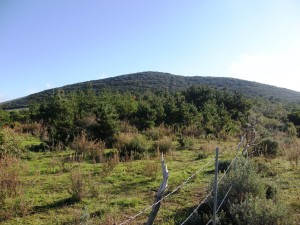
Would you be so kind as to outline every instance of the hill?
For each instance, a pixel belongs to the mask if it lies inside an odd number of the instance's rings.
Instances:
[[[182,76],[159,72],[138,72],[140,73],[135,73],[108,78],[84,82],[68,85],[58,88],[50,89],[24,97],[3,103],[0,105],[5,109],[26,108],[32,103],[38,103],[46,99],[54,93],[58,89],[64,90],[67,93],[74,91],[83,90],[91,87],[98,92],[102,90],[115,90],[119,91],[142,92],[147,90],[156,91],[172,91],[183,90],[193,85],[203,85],[213,87],[220,89],[226,88],[231,91],[237,91],[248,97],[260,97],[268,99],[271,98],[291,102],[300,102],[300,92],[293,91],[288,89],[273,86],[239,79],[222,77]]]

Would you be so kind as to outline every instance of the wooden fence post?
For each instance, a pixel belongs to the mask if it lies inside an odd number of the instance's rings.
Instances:
[[[169,178],[169,172],[166,165],[164,161],[163,152],[162,155],[162,168],[163,180],[157,193],[156,196],[155,202],[159,202],[153,206],[147,222],[146,225],[152,225],[159,210],[161,204],[160,200],[162,199],[163,195],[164,192],[167,186],[168,176]]]

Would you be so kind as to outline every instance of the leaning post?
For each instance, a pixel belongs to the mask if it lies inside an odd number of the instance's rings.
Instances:
[[[163,180],[158,191],[156,195],[155,203],[156,203],[152,208],[151,212],[148,218],[146,225],[152,225],[159,210],[161,204],[161,200],[164,192],[167,187],[167,183],[169,175],[169,172],[166,165],[164,161],[163,152],[162,155],[162,168]]]

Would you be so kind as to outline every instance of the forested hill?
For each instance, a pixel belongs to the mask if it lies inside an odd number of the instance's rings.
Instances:
[[[175,75],[167,73],[155,72],[139,72],[141,73],[136,73],[107,78],[68,85],[58,88],[47,90],[14,100],[2,104],[2,107],[7,109],[28,107],[29,103],[37,103],[46,99],[54,93],[56,89],[62,89],[67,93],[73,91],[84,90],[91,87],[97,91],[105,90],[143,92],[147,90],[156,91],[170,91],[183,90],[193,85],[203,85],[213,87],[220,89],[225,88],[232,91],[237,91],[248,97],[258,97],[279,99],[284,101],[295,102],[300,102],[300,92],[290,90],[269,85],[232,78],[218,77],[208,77],[196,76],[192,77]]]

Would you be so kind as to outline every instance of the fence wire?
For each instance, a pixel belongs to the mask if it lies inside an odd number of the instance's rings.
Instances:
[[[131,217],[125,221],[120,224],[121,225],[123,225],[133,220],[137,217],[143,214],[147,211],[151,209],[154,206],[158,204],[162,201],[167,198],[173,194],[177,191],[184,186],[193,178],[204,169],[207,165],[215,160],[215,157],[214,157],[210,160],[198,170],[190,176],[182,183],[174,189],[174,190],[163,197],[161,199],[150,206],[144,209],[135,215]],[[220,155],[220,156],[224,154],[224,152],[223,151]]]
[[[235,156],[231,161],[231,162],[227,168],[224,172],[222,176],[218,181],[217,183],[219,184],[224,177],[225,177],[231,166],[235,163],[237,158],[240,151],[240,147],[244,141],[244,139],[245,135],[241,137],[241,141],[239,142],[237,152]],[[194,210],[181,224],[182,225],[186,223],[192,216],[193,214],[197,212],[198,208],[202,205],[213,192],[213,188],[209,193],[204,199]],[[217,211],[217,213],[223,203],[225,199],[229,193],[232,187],[233,186],[231,186],[226,194],[219,207]],[[246,151],[248,153],[247,148],[247,145],[243,150],[243,152]],[[208,224],[213,221],[211,220],[206,224]],[[244,166],[245,166],[247,162],[246,162]],[[247,153],[247,157],[248,155]]]

